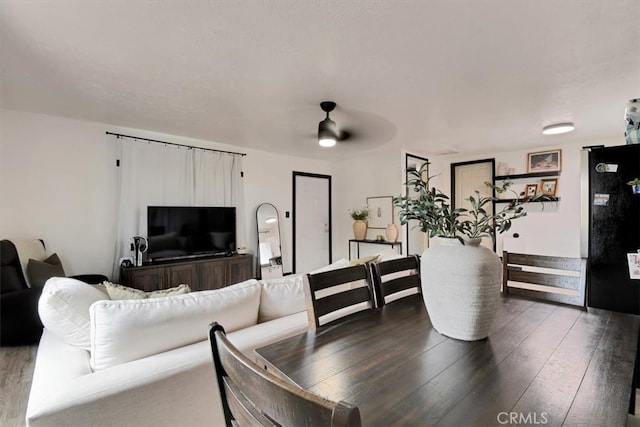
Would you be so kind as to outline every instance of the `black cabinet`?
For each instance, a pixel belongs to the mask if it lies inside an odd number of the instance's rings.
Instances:
[[[627,182],[640,177],[640,145],[631,144],[621,146],[598,148],[592,148],[589,153],[588,168],[589,183],[588,200],[589,205],[588,266],[587,272],[588,306],[598,308],[636,314],[640,314],[640,280],[630,278],[627,253],[636,253],[640,246],[640,194],[634,194]]]

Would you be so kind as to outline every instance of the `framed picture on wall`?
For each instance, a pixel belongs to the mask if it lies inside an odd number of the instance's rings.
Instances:
[[[543,179],[540,184],[542,193],[546,196],[555,197],[556,195],[558,178],[553,178],[551,179]]]
[[[562,163],[562,149],[556,149],[554,150],[544,151],[540,152],[528,153],[527,172],[531,173],[536,172],[560,172]]]
[[[527,184],[525,188],[525,199],[529,199],[535,196],[537,192],[538,186],[538,184]]]
[[[393,196],[382,196],[380,197],[367,197],[367,206],[369,210],[368,228],[379,229],[384,229],[393,222]]]

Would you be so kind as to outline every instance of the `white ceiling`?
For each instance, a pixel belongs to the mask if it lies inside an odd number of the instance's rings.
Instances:
[[[482,152],[616,138],[624,145],[624,108],[628,99],[640,97],[640,0],[263,0],[157,1],[135,0],[63,0],[55,1],[1,0],[0,5],[0,107],[49,114],[202,139],[244,147],[326,159],[346,158],[360,150],[405,148],[421,153]],[[327,99],[339,104],[331,118],[360,136],[331,149],[320,149],[315,140],[318,122],[325,116],[318,104]],[[563,136],[541,136],[542,126],[558,121],[574,121],[577,131]]]

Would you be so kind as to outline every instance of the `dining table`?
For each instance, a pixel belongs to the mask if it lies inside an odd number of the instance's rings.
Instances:
[[[329,324],[254,350],[259,364],[276,375],[306,390],[334,401],[343,401],[359,408],[363,426],[486,426],[497,425],[594,426],[625,426],[628,412],[634,410],[640,333],[640,316],[599,309],[577,307],[518,297],[501,296],[488,338],[472,342],[453,339],[440,334],[432,325],[421,294],[415,294],[386,304],[380,308],[361,311]]]

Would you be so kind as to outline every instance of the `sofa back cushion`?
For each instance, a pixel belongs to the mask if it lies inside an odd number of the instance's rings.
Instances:
[[[27,288],[26,280],[25,280],[15,246],[8,240],[0,240],[0,293],[5,293]]]
[[[44,326],[68,344],[88,350],[91,348],[89,307],[95,302],[108,299],[108,296],[91,285],[75,279],[60,277],[52,277],[45,284],[38,305],[38,313]]]
[[[228,333],[257,323],[261,289],[260,283],[255,278],[244,282],[219,289],[151,299],[115,300],[98,301],[90,307],[91,335],[91,366],[96,371],[201,341],[206,340],[210,323],[216,321],[222,325]]]
[[[298,274],[273,279],[261,280],[262,286],[259,313],[259,322],[263,322],[286,316],[306,310],[306,307],[302,275]]]

